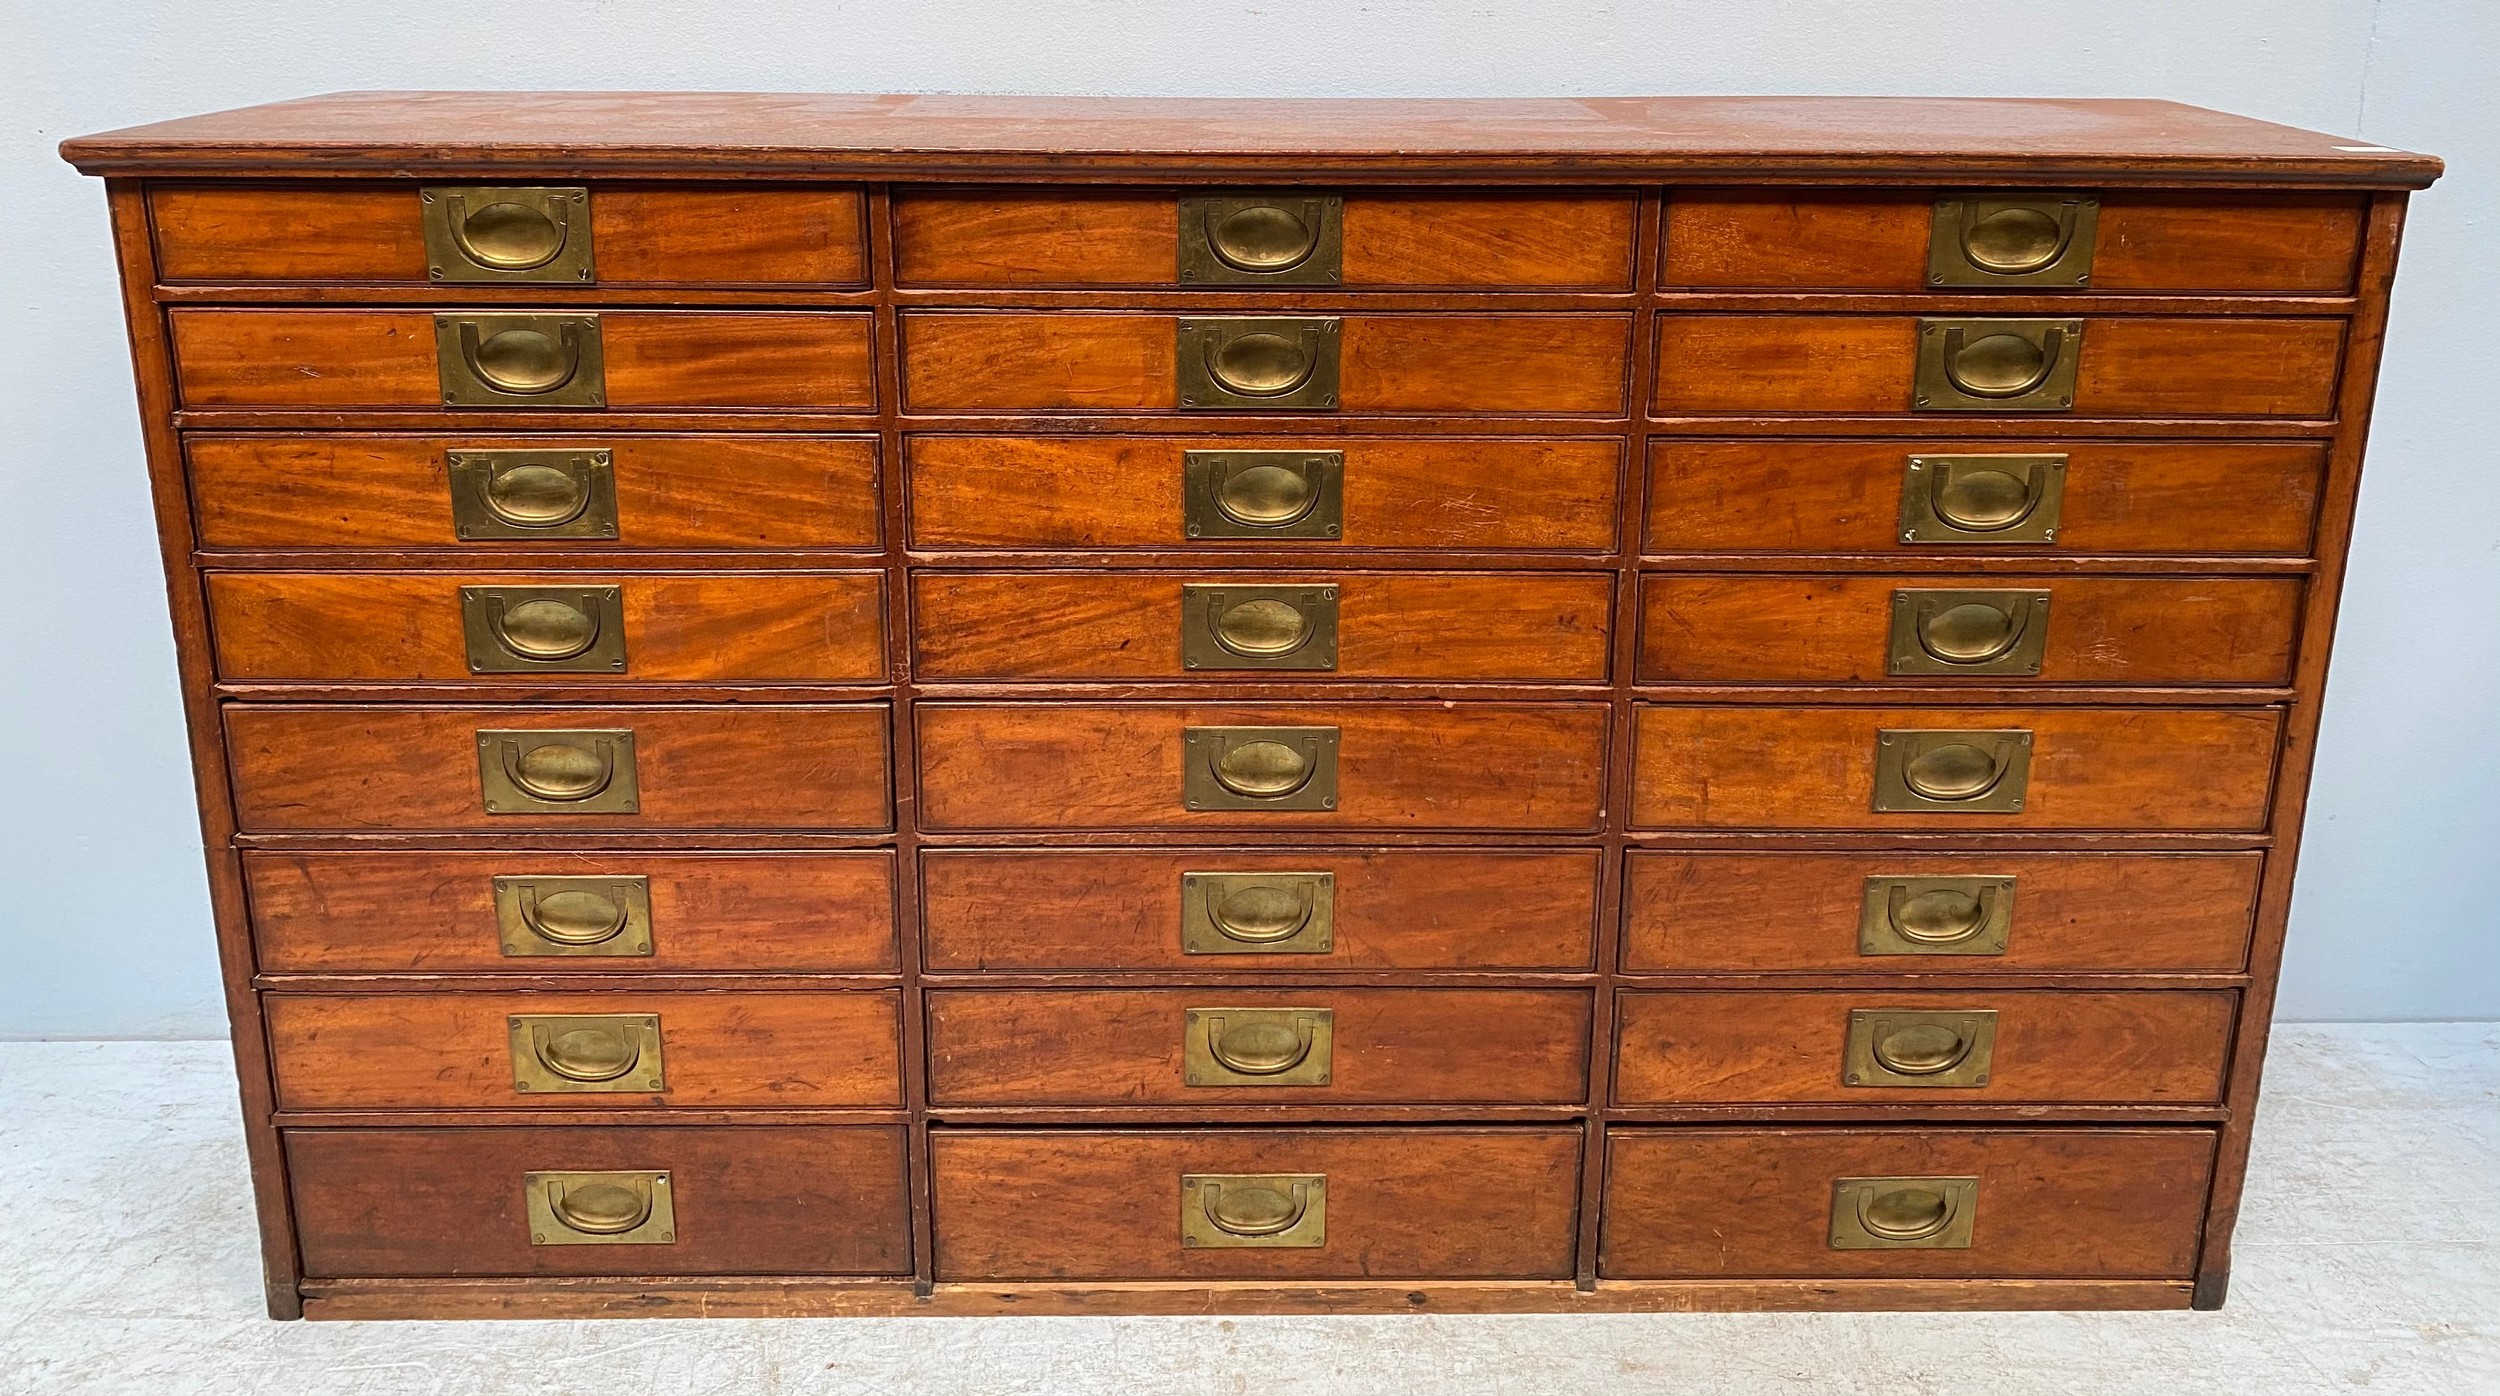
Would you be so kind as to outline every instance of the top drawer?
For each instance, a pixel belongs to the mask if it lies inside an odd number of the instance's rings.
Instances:
[[[343,183],[317,186],[158,186],[149,195],[160,277],[167,282],[344,282],[385,284],[593,286],[858,286],[866,281],[861,195],[849,187],[440,185]]]
[[[899,281],[920,286],[1321,288],[1623,290],[1631,285],[1635,201],[1630,191],[1408,193],[1399,191],[1125,190],[1089,193],[948,189],[896,193],[894,214]]]

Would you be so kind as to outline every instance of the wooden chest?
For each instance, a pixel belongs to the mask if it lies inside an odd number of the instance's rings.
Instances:
[[[275,1315],[338,1316],[2150,1307],[2220,1304],[2401,217],[2436,160],[2159,102],[1760,100],[1270,103],[835,97],[369,94],[313,99],[70,141],[67,158],[108,181],[189,718]]]

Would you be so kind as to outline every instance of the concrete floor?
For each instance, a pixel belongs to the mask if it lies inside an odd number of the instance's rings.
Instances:
[[[116,1396],[566,1396],[772,1396],[802,1392],[1255,1396],[1656,1392],[1687,1396],[1976,1396],[2375,1392],[2419,1396],[2500,1394],[2500,1024],[2293,1027],[2276,1035],[2229,1308],[2217,1314],[1788,1315],[1309,1319],[962,1319],[282,1325],[263,1320],[227,1055],[213,1043],[0,1043],[0,1396],[106,1393]]]

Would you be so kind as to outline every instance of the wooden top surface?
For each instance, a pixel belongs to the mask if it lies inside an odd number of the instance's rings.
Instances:
[[[805,94],[357,92],[307,98],[113,131],[64,142],[62,155],[87,173],[262,175],[551,172],[1104,177],[1216,171],[1424,176],[1472,173],[1529,178],[1605,174],[1665,177],[2051,181],[2088,176],[2099,182],[2219,182],[2422,187],[2441,172],[2436,158],[2169,102],[2144,100],[1791,97],[1464,99],[1104,98]]]

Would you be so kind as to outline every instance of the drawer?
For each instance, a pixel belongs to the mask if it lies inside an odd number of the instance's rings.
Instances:
[[[2266,826],[2282,714],[2274,709],[1994,708],[1942,709],[1644,705],[1636,707],[1632,823],[1648,828],[2259,831]]]
[[[828,992],[602,993],[267,994],[264,1008],[281,1110],[514,1108],[561,1109],[900,1106],[899,993],[853,990]]]
[[[908,439],[913,542],[926,549],[1296,548],[1322,553],[1337,547],[1511,551],[1607,551],[1613,548],[1622,447],[1616,439],[1313,437],[1006,437],[917,435]]]
[[[914,412],[1173,412],[1185,408],[1178,375],[1186,357],[1245,389],[1323,382],[1332,362],[1339,382],[1331,401],[1294,405],[1293,399],[1245,394],[1230,406],[1211,399],[1193,405],[1201,410],[1395,414],[1468,413],[1620,415],[1625,409],[1629,318],[1610,314],[1334,314],[1291,317],[1292,324],[1243,327],[1222,323],[1192,333],[1193,347],[1183,355],[1183,317],[1129,312],[906,312],[902,324],[906,406]],[[1223,322],[1240,317],[1192,317]]]
[[[2238,973],[2245,965],[2263,858],[2257,853],[2180,854],[1984,853],[1678,853],[1635,851],[1628,856],[1622,965],[1631,972],[1942,972],[1957,973],[2170,972]]]
[[[2194,1269],[2218,1136],[2203,1129],[1625,1129],[1610,1129],[1599,1270],[1605,1278],[2187,1278]],[[1835,1210],[1840,1210],[1844,1244],[1835,1247]]]
[[[925,680],[1280,679],[1604,680],[1608,670],[1613,580],[1604,574],[1401,572],[1202,573],[1074,572],[980,573],[921,571],[913,575],[915,674]]]
[[[898,278],[904,285],[1054,287],[1211,285],[1292,289],[1629,289],[1636,207],[1630,191],[1508,192],[1117,190],[1098,192],[935,189],[898,191],[893,202]]]
[[[1959,204],[1939,218],[1938,196],[1927,191],[1753,188],[1676,190],[1667,201],[1664,282],[1673,287],[1914,291],[1931,287],[1931,252],[1942,255],[1954,292],[1997,288],[2035,294],[2063,289],[2101,292],[2340,293],[2353,286],[2366,201],[2351,195],[2286,196],[2148,191],[2088,191],[2097,204],[2089,230],[2056,199],[2025,207],[2019,191],[2003,196],[2017,206]]]
[[[1644,576],[1641,583],[1640,679],[1647,682],[1927,683],[1965,678],[1995,684],[2258,685],[2290,682],[2302,583],[2290,578],[2015,576],[1992,572],[1964,574],[1775,576],[1702,574]]]
[[[1458,851],[1321,847],[1298,850],[925,850],[921,856],[921,912],[925,933],[924,968],[932,972],[1168,970],[1274,975],[1341,970],[1584,970],[1590,967],[1599,860],[1595,849]]]
[[[227,746],[239,827],[245,832],[374,831],[570,832],[667,829],[881,831],[892,827],[888,760],[888,709],[880,704],[838,706],[370,707],[318,704],[228,705]]]
[[[866,281],[862,197],[848,187],[597,185],[586,188],[587,206],[544,200],[537,185],[500,198],[492,187],[436,186],[432,209],[414,183],[325,183],[319,186],[154,186],[148,194],[157,260],[162,280],[228,282],[304,281],[408,284],[521,283],[548,286],[857,286]],[[435,255],[428,254],[428,216],[438,220]]]
[[[877,683],[886,678],[882,573],[639,573],[575,572],[210,572],[205,578],[218,672],[225,680],[249,682],[529,682],[533,676],[626,683]]]
[[[568,411],[692,409],[869,409],[874,403],[869,314],[853,312],[584,311],[544,314],[469,311],[212,309],[181,308],[168,311],[180,399],[187,408],[446,410],[451,383],[471,379],[526,386],[557,380],[555,386],[490,400],[473,393],[463,405],[501,411]]]
[[[930,829],[1503,829],[1585,831],[1599,826],[1609,712],[1600,704],[1399,703],[1265,704],[1253,707],[1154,703],[922,703],[918,705],[921,818]]]
[[[1654,409],[1658,415],[2034,415],[2043,410],[2076,417],[2326,418],[2333,414],[2345,325],[2339,318],[2146,317],[2095,316],[2067,319],[1820,314],[1726,315],[1663,315],[1659,321]],[[1932,369],[1976,386],[2009,387],[2048,375],[2042,395],[1998,398],[1955,409],[1951,396],[1928,394],[1920,379]],[[2071,404],[2064,403],[2055,384],[2071,372]],[[2063,327],[2053,347],[2039,326]]]
[[[486,852],[254,852],[241,857],[260,969],[269,973],[320,974],[453,973],[891,972],[897,967],[893,856],[890,852],[756,854],[572,851]]]
[[[1579,1198],[1580,1133],[1576,1128],[1222,1129],[1178,1131],[938,1130],[931,1131],[937,1277],[951,1281],[1077,1279],[1568,1279],[1572,1273]]]
[[[2219,1102],[2238,996],[2233,991],[2023,991],[1957,989],[1920,991],[1627,992],[1618,997],[1617,1102],[1624,1104],[1915,1104],[1928,1107],[1998,1104],[2211,1104]]]
[[[283,1136],[296,1232],[305,1274],[321,1278],[581,1275],[900,1274],[911,1270],[903,1130],[889,1127],[564,1127],[537,1128],[295,1129]]]
[[[1898,442],[1792,440],[1654,442],[1651,451],[1645,552],[1953,553],[1956,549],[2085,555],[2177,554],[2303,556],[2310,552],[2328,446],[2321,442],[2135,442],[1989,439]]]
[[[1189,989],[932,990],[927,996],[932,1104],[942,1106],[1067,1105],[1197,1107],[1356,1104],[1573,1104],[1585,1099],[1591,1001],[1584,989],[1249,989],[1209,986]]]
[[[200,543],[210,549],[471,548],[482,554],[513,547],[580,549],[875,549],[881,542],[877,448],[871,438],[721,433],[662,436],[611,434],[588,436],[190,435],[185,444]]]

